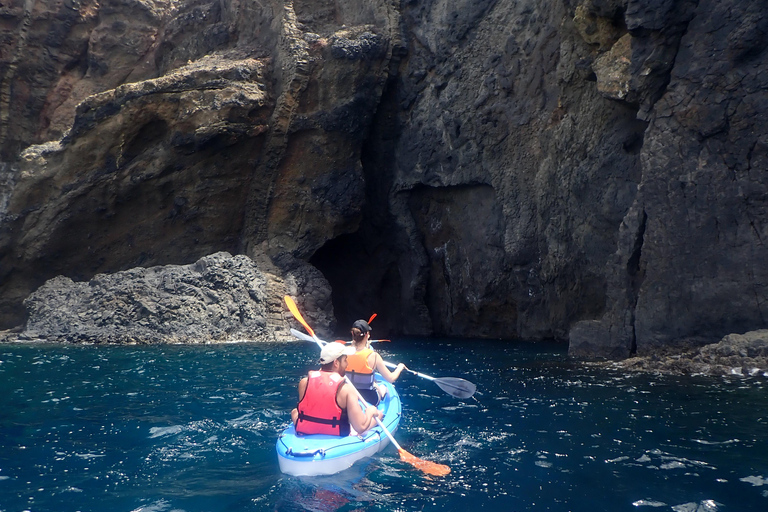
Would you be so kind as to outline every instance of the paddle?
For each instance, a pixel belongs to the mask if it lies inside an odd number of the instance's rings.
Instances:
[[[291,327],[290,331],[293,336],[301,340],[314,342],[313,338],[292,328]],[[387,339],[381,339],[377,340],[369,340],[370,343],[391,342],[391,340]],[[335,342],[347,344],[353,343],[351,341],[335,340]]]
[[[400,446],[386,427],[381,422],[378,417],[374,417],[376,421],[390,440],[393,445],[398,451],[402,460],[409,463],[415,467],[430,475],[437,476],[444,476],[450,473],[450,468],[449,466],[421,459],[408,452]],[[360,393],[354,386],[348,377],[344,376],[345,380],[350,384],[355,391],[359,400],[365,407],[369,406]]]
[[[407,369],[407,371],[419,377],[432,381],[439,386],[442,390],[451,395],[458,398],[469,398],[473,396],[476,390],[476,385],[464,379],[451,377],[444,377],[436,378],[422,373]],[[384,362],[385,365],[393,369],[397,367],[395,364],[385,361]]]
[[[381,422],[378,417],[374,417],[377,423],[390,440],[395,448],[397,449],[401,459],[428,474],[435,476],[444,476],[450,473],[450,468],[446,465],[420,459],[408,452],[400,446],[386,427]],[[321,340],[316,336],[314,332],[304,319],[292,298],[285,296],[284,299],[289,309],[294,316],[305,328],[311,335],[313,340],[322,348],[323,344]],[[345,378],[356,392],[360,401],[367,406],[367,404],[357,389],[352,384],[346,376]]]
[[[438,385],[443,391],[457,398],[469,398],[473,396],[476,391],[476,385],[473,383],[464,379],[451,377],[432,377],[428,375],[408,369],[407,371],[417,376],[431,381]],[[315,342],[317,340],[294,329],[290,329],[291,333],[297,338],[302,340]],[[391,368],[395,368],[398,366],[384,360],[385,365]]]

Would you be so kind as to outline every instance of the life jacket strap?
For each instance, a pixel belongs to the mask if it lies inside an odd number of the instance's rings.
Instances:
[[[354,386],[359,389],[373,389],[374,381],[374,373],[367,374],[363,373],[359,373],[352,371],[348,371],[347,375]]]
[[[332,419],[322,418],[316,417],[308,415],[302,412],[299,412],[298,419],[299,422],[304,421],[327,425],[331,425],[334,428],[341,425],[340,418],[335,417],[335,415]]]

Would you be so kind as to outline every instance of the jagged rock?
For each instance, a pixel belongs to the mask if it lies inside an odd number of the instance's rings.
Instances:
[[[304,263],[297,261],[280,276],[263,271],[247,256],[235,256],[222,252],[202,258],[193,264],[180,266],[172,265],[132,269],[112,274],[99,274],[87,282],[75,282],[69,278],[60,276],[48,281],[24,301],[29,315],[24,330],[0,336],[7,341],[83,342],[88,343],[203,343],[237,341],[282,341],[294,339],[287,330],[295,323],[280,299],[286,292],[300,298],[299,303],[310,308],[307,316],[321,333],[330,332],[332,325],[332,309],[327,282],[313,269]]]
[[[593,67],[597,78],[597,87],[599,92],[607,98],[626,101],[631,103],[634,99],[630,88],[632,76],[630,72],[631,60],[631,38],[630,34],[625,34],[604,54],[595,60]]]
[[[768,377],[768,330],[759,330],[740,334],[730,334],[722,338],[719,342],[688,350],[662,351],[652,355],[629,358],[617,363],[611,363],[612,367],[637,371],[645,371],[687,375],[723,375]]]
[[[618,26],[615,20],[620,16],[620,9],[617,4],[610,9],[606,9],[606,6],[592,0],[587,0],[576,7],[573,19],[575,25],[580,35],[584,41],[591,45],[597,45],[600,50],[609,50],[621,36],[622,28]]]
[[[69,124],[61,139],[26,147],[11,164],[3,164],[3,181],[11,186],[0,195],[0,326],[10,326],[23,320],[22,299],[52,276],[65,275],[80,281],[134,267],[189,262],[219,250],[247,254],[292,252],[305,259],[330,238],[358,227],[364,193],[359,146],[375,111],[389,64],[390,39],[387,28],[362,23],[325,34],[311,45],[304,40],[291,3],[271,2],[244,5],[196,0],[173,2],[135,0],[77,4],[66,8],[76,17],[92,20],[90,25],[61,26],[60,46],[83,45],[81,38],[90,31],[92,44],[82,54],[57,54],[52,69],[71,69],[57,85],[55,73],[44,80],[26,64],[7,71],[3,83],[13,83],[16,95],[30,81],[42,84],[27,113],[15,95],[3,95],[12,114],[24,116],[25,122],[13,137],[0,137],[0,149],[12,157],[19,140],[30,142],[53,133],[43,126],[53,117]],[[15,11],[20,18],[31,20],[33,31],[12,35],[37,58],[38,17],[45,8],[38,2],[39,11]],[[126,44],[109,51],[116,35],[130,36],[135,31],[153,42],[148,48],[137,34],[136,47],[124,53]],[[49,105],[51,87],[68,96]],[[334,48],[346,47],[350,58],[334,57]],[[377,8],[361,17],[377,16]]]

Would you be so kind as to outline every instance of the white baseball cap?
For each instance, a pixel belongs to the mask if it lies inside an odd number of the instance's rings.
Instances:
[[[352,355],[357,351],[353,346],[348,346],[335,342],[325,344],[321,351],[320,358],[320,363],[324,365],[332,362],[343,355]]]

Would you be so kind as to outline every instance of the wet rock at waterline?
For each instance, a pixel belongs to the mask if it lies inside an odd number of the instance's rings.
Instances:
[[[688,375],[723,375],[768,377],[768,330],[759,330],[740,334],[731,334],[724,337],[719,342],[678,352],[659,353],[649,356],[632,357],[609,364],[614,367],[631,371],[641,371]]]
[[[22,332],[0,334],[0,338],[9,341],[80,342],[91,343],[193,343],[243,341],[275,341],[294,340],[288,331],[292,317],[286,311],[281,297],[287,293],[300,297],[300,304],[310,303],[311,311],[307,316],[320,332],[328,332],[333,322],[328,284],[313,267],[287,256],[282,257],[284,271],[273,265],[264,270],[246,256],[235,256],[222,252],[202,258],[193,264],[180,266],[172,265],[143,268],[139,267],[112,274],[100,274],[87,282],[76,282],[62,276],[49,280],[24,302],[30,316]]]

